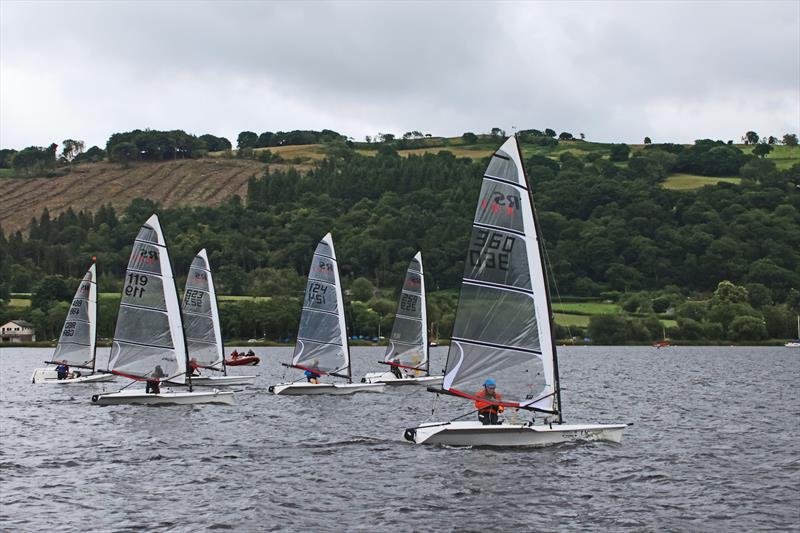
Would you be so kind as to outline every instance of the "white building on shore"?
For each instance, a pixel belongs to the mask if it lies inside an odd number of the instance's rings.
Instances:
[[[32,323],[23,320],[12,320],[0,326],[0,342],[5,343],[35,342],[36,340],[35,329]]]

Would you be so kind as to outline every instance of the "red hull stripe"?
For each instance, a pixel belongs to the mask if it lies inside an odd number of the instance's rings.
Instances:
[[[508,407],[512,407],[519,408],[520,404],[517,402],[512,402],[494,401],[474,395],[470,394],[451,388],[446,390],[452,394],[473,400],[483,402],[488,404],[493,405]]]

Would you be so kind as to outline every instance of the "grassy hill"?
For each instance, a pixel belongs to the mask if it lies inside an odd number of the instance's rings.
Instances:
[[[663,184],[664,188],[679,191],[691,190],[710,185],[715,185],[722,182],[739,184],[742,178],[734,177],[711,177],[680,173],[676,173],[669,176]]]

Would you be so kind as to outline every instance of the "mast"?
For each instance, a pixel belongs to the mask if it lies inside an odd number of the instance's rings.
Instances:
[[[351,355],[349,350],[349,346],[343,299],[342,289],[337,258],[333,242],[332,236],[329,232],[326,236],[329,240],[329,246],[331,251],[331,255],[334,261],[334,269],[335,290],[337,301],[338,321],[339,319],[340,329],[342,340],[342,346],[346,357],[348,382],[352,384],[352,370]]]
[[[96,359],[97,337],[97,331],[99,327],[99,293],[97,281],[96,265],[97,257],[93,255],[92,258],[92,265],[90,269],[94,268],[93,276],[93,280],[95,288],[95,309],[94,332],[92,362],[92,373],[96,373]]]
[[[335,285],[335,292],[337,300],[337,307],[338,319],[340,327],[340,333],[342,340],[342,346],[346,358],[348,382],[352,384],[352,372],[351,355],[349,350],[349,346],[345,315],[343,297],[338,262],[331,233],[330,232],[323,238],[323,242],[327,239],[333,261],[333,269]]]
[[[427,296],[424,277],[424,268],[422,262],[421,250],[417,254],[420,267],[421,302],[421,315],[423,342],[423,348],[426,359],[425,372],[426,377],[430,375],[430,356],[427,320]]]
[[[181,322],[180,333],[183,337],[183,341],[185,364],[185,374],[189,393],[193,391],[191,376],[188,348],[188,344],[185,332],[184,321],[182,306],[178,297],[180,293],[178,290],[177,281],[175,276],[174,267],[170,258],[169,263],[172,276],[173,285],[175,289],[179,317]],[[168,244],[166,235],[162,227],[162,237],[164,241],[164,248],[168,253]]]
[[[544,256],[543,243],[538,216],[535,205],[530,184],[528,180],[521,149],[518,134],[514,135],[523,172],[523,178],[527,186],[528,194],[531,205],[535,228],[540,261],[544,280],[546,301],[548,313],[548,318],[551,335],[551,341],[553,357],[553,370],[554,374],[556,399],[558,407],[558,424],[563,423],[560,383],[555,337],[554,318],[552,310],[548,277],[544,261]]]
[[[225,361],[225,349],[224,340],[220,331],[220,336],[219,340],[222,351],[222,367],[223,375],[227,376],[227,367]],[[214,287],[214,304],[217,308],[217,317],[219,321],[219,308],[218,299],[216,291],[216,287]],[[210,273],[210,262],[208,262],[209,270]]]

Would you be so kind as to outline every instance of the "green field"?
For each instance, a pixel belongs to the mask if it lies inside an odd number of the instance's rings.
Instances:
[[[220,302],[233,301],[241,301],[248,300],[258,302],[269,301],[272,297],[264,296],[244,296],[218,295],[217,297]]]
[[[774,162],[779,170],[791,168],[795,164],[800,163],[800,146],[773,145],[773,150],[764,157]],[[740,149],[744,154],[751,155],[755,145],[735,144],[736,148]]]
[[[722,182],[740,184],[741,179],[737,177],[711,177],[694,175],[690,174],[676,173],[668,177],[664,182],[663,187],[670,190],[682,191],[695,189],[703,187],[707,185],[715,185]]]
[[[778,169],[787,169],[796,164],[800,164],[800,147],[781,146],[773,145],[773,151],[768,154],[766,158],[774,162]]]
[[[560,303],[553,303],[552,307],[554,311],[570,314],[581,314],[585,315],[606,314],[617,314],[621,312],[621,308],[617,304],[600,302],[562,302]]]
[[[561,313],[555,313],[555,320],[558,325],[569,327],[579,327],[584,328],[588,327],[590,316],[586,315],[565,314]]]

